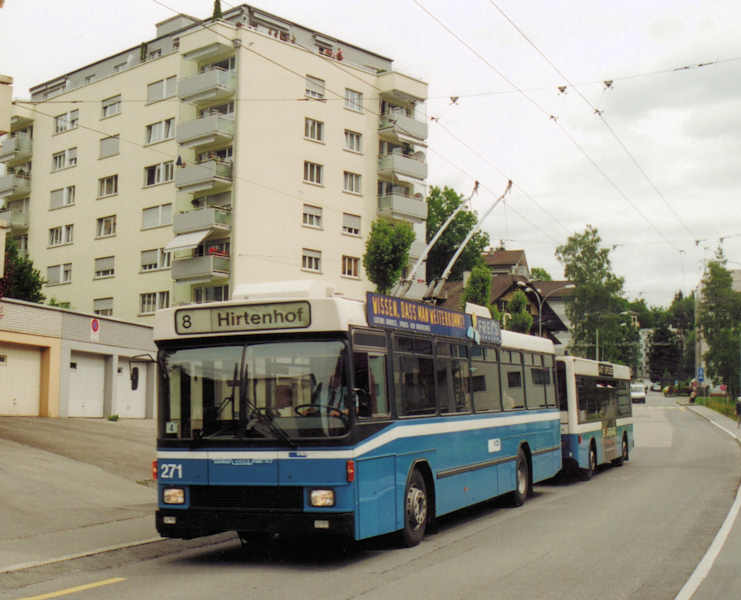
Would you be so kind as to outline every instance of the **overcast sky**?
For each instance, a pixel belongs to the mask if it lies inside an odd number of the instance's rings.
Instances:
[[[611,254],[614,272],[625,279],[626,296],[667,307],[677,289],[689,293],[701,276],[703,261],[712,257],[721,237],[730,268],[741,268],[741,109],[741,38],[738,34],[741,6],[737,0],[620,0],[373,0],[258,0],[252,5],[394,59],[396,70],[429,82],[427,117],[431,117],[428,156],[430,185],[447,185],[468,196],[476,179],[482,184],[472,206],[481,215],[504,189],[508,178],[514,182],[513,191],[483,224],[493,244],[526,251],[529,265],[546,268],[556,280],[564,274],[554,255],[555,247],[590,224],[597,228]],[[14,97],[28,98],[28,88],[155,36],[154,24],[180,11],[203,19],[211,14],[213,0],[131,0],[113,3],[100,0],[6,0],[0,15],[0,72],[15,77]],[[238,3],[222,0],[224,11]]]

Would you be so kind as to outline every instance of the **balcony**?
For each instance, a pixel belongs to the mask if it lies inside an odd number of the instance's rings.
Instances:
[[[191,60],[203,63],[208,62],[215,62],[234,54],[234,49],[232,45],[221,42],[215,42],[187,52],[182,56],[186,60]]]
[[[422,180],[426,179],[427,175],[427,165],[424,159],[424,155],[421,151],[407,156],[399,152],[394,153],[380,157],[378,163],[378,175],[382,177],[392,178],[396,175],[406,176]]]
[[[23,175],[10,174],[2,177],[0,177],[0,198],[4,198],[10,200],[19,198],[30,195],[30,177]]]
[[[412,220],[418,222],[426,221],[427,215],[427,206],[424,200],[405,196],[401,194],[391,194],[378,197],[378,211],[380,215],[397,219]]]
[[[234,123],[233,119],[219,115],[213,115],[206,117],[186,122],[178,125],[177,136],[177,142],[182,146],[186,148],[193,148],[198,152],[202,151],[213,145],[222,145],[232,140],[234,133]]]
[[[29,215],[27,211],[23,210],[14,210],[4,210],[0,211],[0,221],[6,221],[12,230],[24,230],[28,228],[29,224]]]
[[[222,256],[208,255],[174,260],[172,264],[171,273],[173,279],[177,281],[181,280],[198,279],[206,280],[214,278],[225,277],[229,276],[230,272],[230,258]]]
[[[176,169],[175,180],[175,184],[178,190],[191,193],[209,190],[215,192],[224,190],[231,185],[232,179],[232,164],[225,162],[214,160],[210,160],[198,164],[186,165],[185,167]]]
[[[415,239],[411,246],[409,251],[410,261],[413,260],[415,261],[421,257],[426,247],[426,243],[422,240]]]
[[[178,96],[182,101],[193,103],[197,105],[202,103],[228,99],[234,95],[236,87],[236,78],[234,72],[227,71],[220,69],[213,69],[186,79],[180,80],[178,84]]]
[[[177,214],[175,214],[173,222],[173,234],[178,235],[198,231],[216,231],[229,232],[231,229],[231,212],[218,208],[205,208]]]
[[[398,143],[405,143],[419,144],[421,140],[425,140],[428,135],[428,127],[427,123],[408,116],[403,111],[397,111],[390,114],[381,116],[379,126],[379,134],[385,137],[389,137]]]
[[[18,134],[16,136],[6,139],[0,146],[0,162],[5,163],[7,167],[28,161],[32,155],[32,147],[31,138],[26,134]]]
[[[412,101],[418,101],[427,99],[427,84],[421,81],[396,72],[387,72],[379,75],[376,87],[380,90],[381,95],[387,98],[393,102],[404,103]]]

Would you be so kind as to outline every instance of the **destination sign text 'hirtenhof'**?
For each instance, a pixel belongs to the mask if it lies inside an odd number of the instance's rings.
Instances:
[[[311,313],[310,304],[304,301],[276,303],[180,309],[175,312],[175,326],[177,334],[212,333],[239,331],[258,331],[263,330],[305,328],[311,326]]]

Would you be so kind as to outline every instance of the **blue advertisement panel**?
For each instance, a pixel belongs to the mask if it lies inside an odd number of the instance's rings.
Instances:
[[[481,317],[473,317],[468,314],[419,302],[377,294],[368,292],[366,301],[367,318],[369,326],[385,327],[413,332],[428,333],[453,337],[473,339],[476,343],[501,344],[501,335],[498,321]]]

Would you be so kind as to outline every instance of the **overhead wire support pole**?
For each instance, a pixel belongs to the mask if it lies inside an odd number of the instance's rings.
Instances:
[[[508,180],[505,190],[487,210],[483,215],[476,225],[468,234],[459,246],[452,258],[451,258],[442,274],[428,289],[428,293],[425,298],[433,299],[441,297],[442,289],[450,274],[455,263],[471,239],[481,228],[485,220],[493,210],[506,196],[510,191],[513,184],[512,180]]]
[[[393,295],[404,297],[409,290],[414,281],[415,276],[420,266],[426,259],[430,251],[435,244],[457,215],[471,200],[478,191],[479,181],[476,180],[472,191],[468,198],[463,201],[449,216],[427,245],[421,255],[417,260],[408,276],[399,283],[396,287]]]

